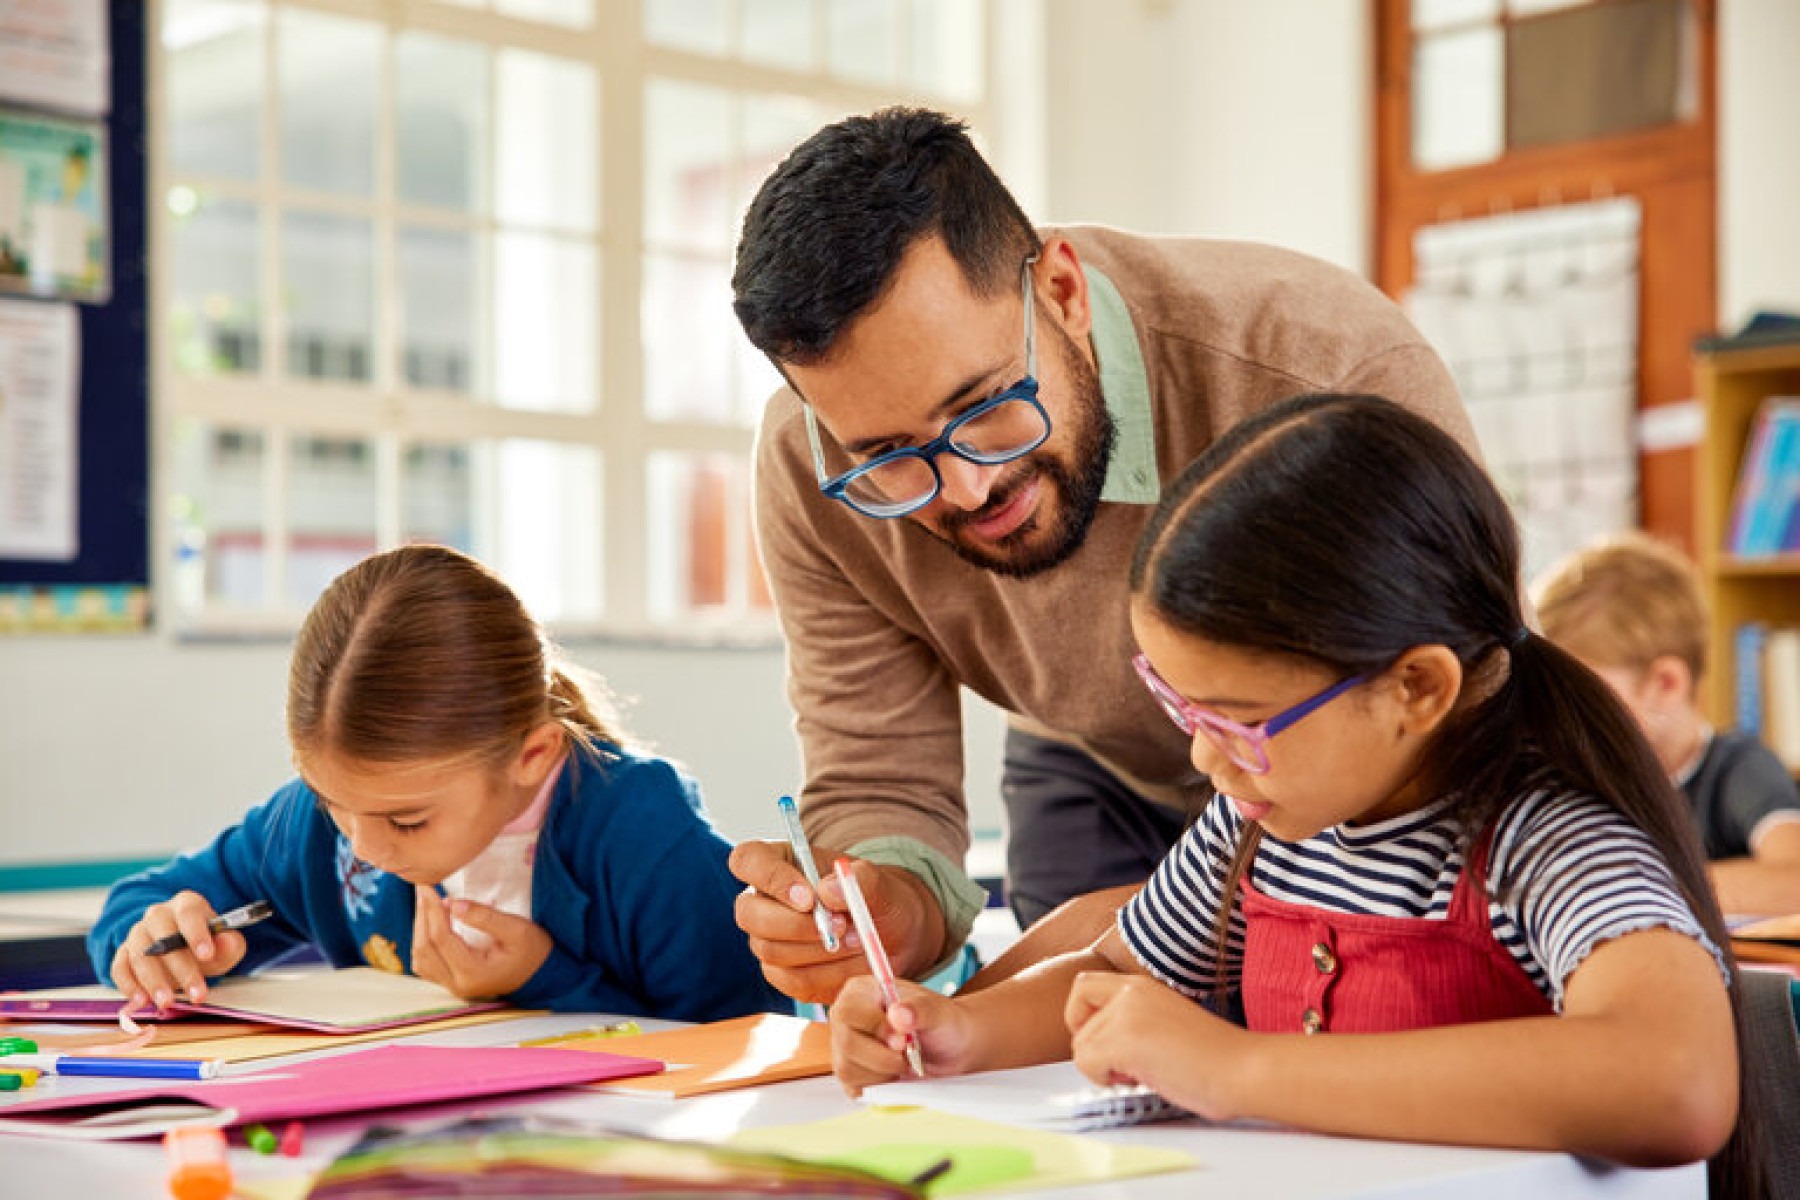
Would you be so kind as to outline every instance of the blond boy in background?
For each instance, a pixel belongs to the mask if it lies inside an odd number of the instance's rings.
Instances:
[[[1664,768],[1687,798],[1698,823],[1721,907],[1728,914],[1800,913],[1800,789],[1786,767],[1753,734],[1714,730],[1696,706],[1697,687],[1706,667],[1707,617],[1694,567],[1679,551],[1641,533],[1604,538],[1562,561],[1538,579],[1532,591],[1544,634],[1589,666],[1617,692],[1638,721]]]

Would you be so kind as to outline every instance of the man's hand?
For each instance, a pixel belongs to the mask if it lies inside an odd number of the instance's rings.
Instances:
[[[771,985],[797,1001],[830,1004],[846,981],[869,971],[860,944],[850,924],[841,888],[828,870],[822,879],[819,899],[830,912],[843,949],[835,953],[825,950],[811,915],[813,893],[785,842],[740,842],[730,857],[730,870],[749,887],[737,898],[736,918]],[[897,975],[914,976],[931,967],[941,955],[944,941],[943,917],[932,894],[918,877],[903,869],[856,861],[852,867]],[[832,855],[819,853],[822,868],[834,860]]]
[[[466,899],[446,900],[429,887],[417,887],[412,952],[414,973],[468,999],[487,999],[503,996],[521,988],[547,959],[554,944],[548,932],[530,920]],[[490,938],[488,944],[477,949],[458,936],[451,924],[453,917]]]

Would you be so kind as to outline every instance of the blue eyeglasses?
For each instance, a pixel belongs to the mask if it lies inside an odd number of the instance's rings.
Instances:
[[[943,487],[935,459],[945,451],[978,465],[997,465],[1020,458],[1043,444],[1050,434],[1051,422],[1037,395],[1034,316],[1031,268],[1035,254],[1023,263],[1021,284],[1024,313],[1026,377],[949,421],[935,438],[919,447],[905,447],[886,452],[834,477],[827,477],[817,421],[810,405],[803,405],[806,428],[821,493],[869,517],[888,519],[906,516],[928,505]]]

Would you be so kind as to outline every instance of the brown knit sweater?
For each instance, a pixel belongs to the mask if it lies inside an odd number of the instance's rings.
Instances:
[[[968,844],[958,685],[966,686],[1008,712],[1015,725],[1079,745],[1148,798],[1183,809],[1200,794],[1186,741],[1158,709],[1129,666],[1135,647],[1127,623],[1127,572],[1151,504],[1103,502],[1085,542],[1067,562],[1033,578],[1013,580],[969,566],[911,520],[869,520],[819,493],[797,399],[784,389],[767,406],[757,448],[755,490],[759,541],[787,640],[790,695],[803,748],[805,825],[812,841],[841,848],[884,835],[917,839],[960,864]],[[1474,435],[1446,368],[1396,306],[1364,280],[1324,262],[1269,246],[1192,238],[1146,238],[1098,227],[1045,230],[1071,239],[1085,265],[1109,278],[1126,302],[1148,379],[1158,475],[1165,484],[1229,425],[1289,395],[1311,391],[1370,392],[1415,408],[1474,450]]]

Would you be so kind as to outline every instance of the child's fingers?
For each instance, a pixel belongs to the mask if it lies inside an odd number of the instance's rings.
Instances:
[[[894,1033],[881,1006],[879,990],[872,979],[865,976],[846,984],[830,1011],[833,1069],[844,1088],[853,1097],[869,1084],[898,1078],[908,1069],[902,1052],[887,1043]]]
[[[214,954],[214,936],[208,924],[216,914],[213,906],[204,896],[192,891],[184,891],[171,898],[168,904],[176,928],[183,936],[193,957],[202,962],[209,960]]]
[[[1064,1006],[1064,1021],[1071,1033],[1079,1033],[1117,994],[1126,981],[1126,977],[1113,972],[1083,972],[1078,974],[1071,988]]]
[[[228,930],[215,935],[213,939],[213,956],[203,964],[205,972],[209,977],[216,977],[229,971],[241,961],[247,952],[247,939],[241,931]]]

